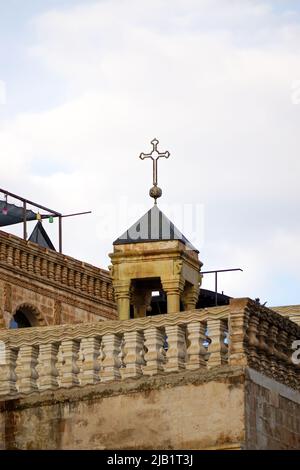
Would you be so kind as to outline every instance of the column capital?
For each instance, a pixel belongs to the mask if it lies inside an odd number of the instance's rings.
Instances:
[[[117,299],[124,298],[130,298],[130,294],[131,282],[129,281],[117,281],[113,282],[113,286],[116,300]]]
[[[162,277],[161,281],[163,288],[163,290],[167,293],[171,293],[169,294],[175,293],[180,294],[183,292],[184,286],[185,281],[181,278],[175,279],[163,279]]]
[[[191,285],[187,287],[186,287],[182,295],[182,300],[186,311],[187,310],[195,309],[198,299],[199,295],[200,287],[199,285]]]

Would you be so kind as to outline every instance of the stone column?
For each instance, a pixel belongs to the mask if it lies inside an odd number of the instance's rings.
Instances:
[[[133,291],[132,299],[132,303],[134,308],[134,318],[138,318],[145,317],[146,315],[147,309],[150,307],[151,303],[151,296],[152,292],[151,289],[141,289],[135,288]]]
[[[248,356],[245,343],[246,333],[249,335],[247,348],[249,351],[249,358],[255,362],[253,363],[259,362],[257,351],[258,340],[257,335],[257,328],[259,320],[256,316],[254,310],[250,316],[252,302],[248,298],[242,299],[237,298],[230,300],[229,329],[229,335],[230,339],[229,346],[229,358],[230,364],[243,366],[248,365]],[[251,323],[248,325],[248,320]]]
[[[190,284],[185,286],[184,291],[182,296],[182,300],[184,305],[184,309],[185,311],[195,309],[198,300],[199,292],[199,285],[192,285]]]
[[[163,289],[166,293],[167,297],[167,313],[175,313],[180,311],[180,297],[183,290],[184,281],[180,279],[176,280],[162,280],[162,283]]]
[[[115,293],[115,297],[117,304],[118,312],[120,321],[121,320],[128,320],[130,317],[130,281],[118,281],[113,284]]]

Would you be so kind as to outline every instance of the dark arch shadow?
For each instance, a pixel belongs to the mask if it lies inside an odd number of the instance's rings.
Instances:
[[[46,325],[45,321],[40,313],[35,306],[28,304],[22,304],[17,307],[8,327],[14,329],[19,328],[23,328],[40,326],[44,326]]]

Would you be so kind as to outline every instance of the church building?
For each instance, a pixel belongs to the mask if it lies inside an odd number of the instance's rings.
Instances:
[[[0,449],[300,449],[300,311],[300,305],[269,307],[260,304],[259,299],[237,298],[203,289],[201,285],[204,272],[200,253],[160,209],[157,201],[162,195],[157,176],[158,159],[169,158],[170,153],[158,151],[158,140],[154,138],[150,154],[140,153],[141,160],[150,159],[153,166],[153,185],[148,193],[154,201],[153,206],[112,243],[109,269],[100,268],[65,255],[62,248],[62,214],[4,190],[0,190],[0,252]],[[58,221],[59,245],[57,252],[43,225],[44,218],[52,222],[55,217]],[[18,223],[23,224],[23,238],[7,233],[5,227]],[[36,219],[36,225],[31,235],[27,235],[27,223]]]

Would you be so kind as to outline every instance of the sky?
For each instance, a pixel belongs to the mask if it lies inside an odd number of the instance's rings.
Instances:
[[[148,193],[152,180],[151,163],[138,159],[139,153],[151,151],[150,141],[156,136],[161,151],[170,150],[171,158],[158,161],[158,182],[163,191],[159,206],[200,252],[203,270],[241,268],[243,272],[225,273],[219,276],[219,290],[231,296],[259,298],[270,306],[300,303],[300,219],[299,214],[300,148],[300,7],[298,1],[238,0],[25,0],[0,0],[0,187],[66,214],[91,210],[91,215],[64,219],[63,243],[64,253],[104,268],[109,265],[112,242],[153,205]],[[57,245],[57,223],[44,222],[44,227]],[[213,277],[205,275],[203,283],[204,288],[213,288]],[[22,227],[14,227],[9,231],[21,235]]]

